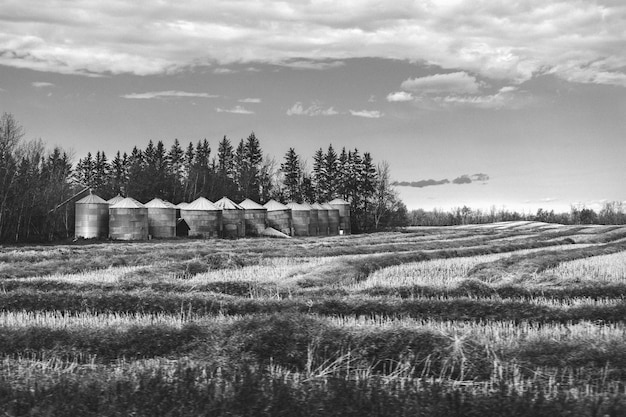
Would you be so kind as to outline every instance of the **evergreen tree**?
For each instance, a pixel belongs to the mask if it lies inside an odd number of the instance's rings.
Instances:
[[[323,151],[320,147],[315,153],[313,157],[314,162],[313,167],[312,179],[313,195],[315,201],[322,201],[326,199],[326,195],[329,187],[327,179],[328,179],[325,160],[325,156]]]
[[[181,202],[184,198],[184,152],[180,145],[178,139],[175,139],[173,144],[167,154],[167,172],[169,200],[175,204]]]
[[[118,194],[122,195],[125,194],[128,178],[128,157],[125,152],[122,156],[118,150],[115,156],[111,163],[110,185],[109,189],[110,189],[109,195],[105,196],[105,198],[109,198]]]
[[[281,170],[283,174],[284,197],[289,201],[294,201],[300,203],[303,201],[302,185],[302,178],[303,174],[300,159],[293,148],[290,148],[285,155],[285,161],[281,165]]]

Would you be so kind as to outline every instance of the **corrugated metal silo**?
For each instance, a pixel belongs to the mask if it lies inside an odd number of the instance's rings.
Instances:
[[[179,219],[181,218],[181,210],[189,205],[190,204],[186,202],[182,202],[175,205],[174,206],[176,210],[176,218]]]
[[[294,236],[309,236],[310,215],[311,211],[309,207],[295,202],[291,202],[287,204],[287,207],[291,209],[292,219],[292,225],[294,232]]]
[[[239,204],[244,210],[245,223],[246,231],[246,235],[251,236],[258,236],[265,230],[266,226],[268,210],[261,205],[249,199],[246,199]]]
[[[350,211],[350,204],[344,200],[337,198],[328,203],[339,210],[340,220],[340,234],[351,234]]]
[[[328,209],[318,203],[315,203],[310,206],[317,210],[318,214],[318,235],[323,236],[327,236],[329,233],[329,216]]]
[[[186,222],[189,227],[189,236],[201,236],[206,238],[213,237],[219,237],[222,230],[222,210],[217,207],[204,197],[200,197],[185,207],[181,209],[181,216]]]
[[[148,209],[142,204],[133,198],[127,197],[109,207],[109,234],[111,238],[122,240],[144,240],[148,238]]]
[[[222,236],[226,238],[230,238],[245,237],[246,231],[245,213],[243,207],[235,203],[227,197],[224,197],[214,203],[216,206],[222,210]]]
[[[302,203],[302,205],[310,210],[309,229],[309,236],[319,236],[319,213],[317,208],[310,204],[306,203]]]
[[[338,209],[332,206],[328,203],[324,203],[321,205],[328,210],[329,226],[329,235],[334,236],[339,234],[340,220],[340,214]]]
[[[108,202],[96,195],[90,194],[75,203],[75,237],[90,238],[99,238],[108,236],[109,218],[109,206]]]
[[[176,237],[176,209],[174,205],[170,203],[157,198],[156,198],[145,204],[145,206],[148,210],[149,235],[158,238],[169,238]]]
[[[267,226],[275,229],[287,235],[292,236],[292,226],[291,209],[288,207],[274,200],[270,200],[262,206],[267,209]]]

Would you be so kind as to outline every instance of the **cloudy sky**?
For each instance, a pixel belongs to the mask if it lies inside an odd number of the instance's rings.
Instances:
[[[440,0],[424,1],[324,0],[294,1],[228,0],[194,1],[0,0],[0,111],[12,113],[25,127],[28,138],[41,138],[48,144],[73,150],[76,160],[90,151],[130,151],[134,144],[144,148],[148,140],[163,140],[169,148],[175,137],[183,143],[207,138],[213,146],[225,135],[235,142],[254,131],[266,152],[280,160],[290,146],[309,161],[314,151],[329,144],[371,152],[376,161],[388,160],[394,180],[412,182],[431,180],[438,185],[397,187],[409,208],[469,206],[535,210],[539,207],[567,210],[573,202],[595,207],[605,200],[626,200],[626,4],[621,0]]]

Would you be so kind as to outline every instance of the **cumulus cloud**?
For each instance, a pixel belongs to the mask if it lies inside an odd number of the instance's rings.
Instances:
[[[238,105],[230,109],[216,108],[217,113],[229,113],[247,115],[253,114],[256,112],[247,109],[241,106]]]
[[[387,101],[392,102],[404,102],[413,101],[414,99],[413,95],[410,93],[403,91],[397,91],[399,92],[394,92],[387,95]]]
[[[626,8],[618,1],[531,0],[515,2],[462,0],[430,2],[365,0],[361,1],[337,0],[330,8],[327,1],[308,2],[212,0],[209,8],[205,2],[159,2],[151,5],[148,14],[142,2],[74,2],[71,7],[53,7],[45,0],[29,0],[4,3],[0,23],[0,65],[86,75],[129,73],[141,75],[167,73],[198,65],[226,65],[234,63],[269,63],[300,68],[329,69],[350,58],[369,57],[405,60],[435,65],[448,70],[476,74],[485,79],[497,79],[518,84],[538,74],[549,72],[572,82],[626,86],[626,50],[623,31]]]
[[[47,88],[54,87],[55,85],[55,84],[48,82],[32,82],[31,85],[36,88]]]
[[[369,111],[371,110],[362,110],[360,111],[350,110],[350,114],[353,116],[359,117],[370,118],[379,118],[383,116],[383,114],[379,111],[375,110]]]
[[[304,108],[302,102],[296,102],[291,108],[287,110],[286,114],[290,116],[296,115],[297,116],[331,116],[339,114],[333,107],[330,107],[325,109],[316,103],[311,104],[308,108]]]
[[[154,99],[177,98],[215,98],[220,96],[206,93],[197,93],[182,91],[169,90],[167,91],[157,91],[141,93],[133,93],[120,96],[127,99]]]

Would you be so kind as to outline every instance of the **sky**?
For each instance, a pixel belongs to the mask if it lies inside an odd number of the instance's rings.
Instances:
[[[496,207],[531,212],[541,208],[567,212],[572,204],[598,209],[607,201],[626,201],[626,4],[621,0],[441,0],[434,1],[317,0],[299,1],[224,0],[190,1],[0,0],[0,112],[9,112],[24,126],[27,139],[41,138],[49,147],[60,146],[74,154],[74,163],[89,152],[104,151],[110,159],[116,151],[128,152],[136,145],[143,149],[150,140],[162,140],[169,149],[176,137],[183,145],[207,138],[214,149],[224,136],[236,143],[254,131],[265,152],[279,163],[290,146],[311,166],[314,151],[331,145],[371,153],[375,162],[387,161],[394,181],[427,186],[396,186],[407,208]]]

